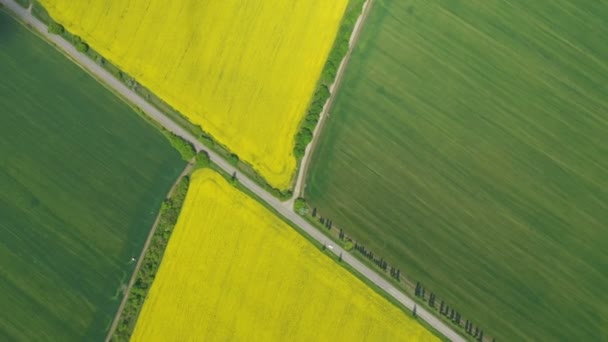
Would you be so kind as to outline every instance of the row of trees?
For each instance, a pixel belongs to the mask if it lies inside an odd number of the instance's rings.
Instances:
[[[460,313],[453,308],[449,306],[442,300],[438,301],[436,296],[432,291],[427,295],[425,288],[417,281],[414,292],[415,296],[428,303],[431,308],[438,310],[439,314],[444,316],[458,326],[462,328],[462,318]],[[354,244],[354,249],[378,266],[382,270],[387,271],[389,267],[387,263],[383,258],[375,256],[373,252],[369,250],[361,244],[355,241]],[[467,319],[464,326],[465,332],[477,339],[479,341],[483,341],[484,337],[484,332]],[[311,214],[313,218],[318,218],[319,222],[325,225],[326,228],[331,229],[333,221],[318,215],[317,208],[313,208]],[[389,272],[391,277],[399,281],[401,280],[401,271],[391,265]],[[345,233],[341,227],[338,233],[339,240],[343,241],[354,242]],[[416,317],[416,305],[411,313]],[[342,257],[338,258],[341,262]]]
[[[50,22],[48,26],[48,32],[53,34],[62,35],[65,31],[64,27],[60,24],[56,22],[52,21],[54,22]]]
[[[128,341],[135,326],[138,314],[141,308],[154,279],[170,237],[176,223],[188,189],[189,179],[187,176],[182,178],[173,191],[170,197],[163,202],[161,207],[159,221],[143,259],[142,263],[137,273],[136,280],[128,295],[126,304],[121,314],[117,328],[111,340]]]
[[[294,149],[294,155],[298,158],[303,157],[306,147],[312,140],[313,136],[313,132],[318,122],[324,106],[330,96],[329,88],[335,80],[340,64],[348,52],[350,37],[356,22],[361,12],[364,0],[356,0],[354,5],[349,7],[346,11],[336,37],[334,43],[322,72],[319,83],[309,106],[307,114],[296,136],[296,141]]]
[[[82,40],[82,38],[78,36],[73,36],[72,39],[72,43],[76,48],[79,52],[84,53],[88,52],[89,48],[88,44]]]
[[[400,281],[400,270],[395,268],[391,266],[390,273],[391,277],[395,278],[398,281]]]
[[[87,43],[83,41],[81,37],[75,35],[73,36],[70,35],[70,41],[76,48],[80,52],[85,53],[90,49]],[[51,20],[47,28],[49,33],[60,35],[64,35],[66,31],[64,27],[60,24]]]
[[[305,150],[308,145],[312,140],[313,136],[313,132],[320,118],[320,115],[326,102],[330,98],[330,93],[328,87],[321,84],[317,89],[313,96],[311,103],[309,106],[307,114],[304,119],[299,131],[296,135],[294,151],[295,158],[300,158],[304,156]]]
[[[455,324],[460,327],[462,318],[460,313],[447,305],[442,299],[438,308],[436,306],[436,296],[432,291],[429,295],[427,300],[425,290],[423,286],[417,281],[415,289],[415,296],[422,299],[423,301],[427,301],[431,308],[438,309],[439,313],[443,315],[449,319]],[[477,339],[479,341],[483,341],[484,335],[483,330],[479,329],[476,325],[473,331],[474,324],[470,321],[466,319],[464,327],[465,332]],[[414,307],[413,315],[416,316],[415,309]],[[491,340],[495,342],[495,339]]]
[[[333,221],[322,217],[320,217],[319,222],[324,225],[329,230],[331,230],[333,226]]]
[[[344,231],[340,228],[338,233],[338,237],[341,241],[345,241],[345,246],[348,246],[347,251],[353,248],[375,264],[381,269],[386,272],[388,269],[388,264],[382,257],[375,257],[373,253],[365,248],[364,246],[356,242],[355,241],[353,246],[353,240],[349,237],[347,237]],[[308,208],[304,199],[297,198],[293,208],[300,214],[307,213],[308,209],[303,209],[303,205]],[[333,228],[333,220],[318,215],[318,221],[330,230]],[[390,275],[398,281],[400,281],[401,274],[399,269],[390,266]],[[310,215],[314,218],[317,218],[318,213],[317,208],[313,208]]]
[[[354,249],[367,258],[375,264],[381,269],[385,271],[387,270],[388,266],[387,262],[382,258],[380,257],[375,257],[373,253],[365,248],[364,246],[355,242]]]

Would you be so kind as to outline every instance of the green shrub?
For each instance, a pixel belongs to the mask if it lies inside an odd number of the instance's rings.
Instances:
[[[211,162],[208,153],[204,151],[200,151],[196,154],[195,161],[195,166],[198,170],[198,168],[202,168],[209,167]]]
[[[214,146],[216,145],[214,140],[210,137],[205,135],[201,135],[200,138],[203,142],[205,145],[210,146]]]
[[[354,247],[353,243],[350,241],[346,241],[343,246],[344,250],[349,251],[351,251]]]
[[[294,203],[294,209],[298,214],[303,215],[307,214],[309,209],[305,199],[300,197],[296,199]]]
[[[89,48],[88,44],[87,44],[83,42],[78,42],[80,43],[76,44],[76,49],[80,52],[85,53],[87,52]]]
[[[88,51],[89,47],[79,36],[76,35],[71,37],[73,38],[71,39],[72,43],[76,48],[78,51],[84,53]]]
[[[238,164],[239,160],[239,158],[236,154],[232,153],[231,155],[230,153],[228,160],[230,164],[234,166]]]
[[[60,24],[55,22],[51,22],[48,26],[48,32],[54,34],[63,34],[65,30],[64,31],[64,27]]]
[[[296,137],[296,141],[294,150],[294,154],[296,158],[300,158],[304,156],[307,145],[312,141],[313,135],[311,130],[307,128],[303,127],[297,134]]]
[[[328,86],[332,84],[335,80],[339,66],[349,49],[349,43],[350,37],[357,19],[361,13],[362,7],[364,0],[352,0],[345,13],[334,43],[322,72],[320,80],[310,105],[309,105],[307,114],[296,136],[296,142],[294,148],[294,154],[297,159],[303,157],[306,147],[312,139],[312,134],[319,120],[320,115],[326,102],[330,96],[330,92]]]
[[[188,161],[195,157],[196,153],[196,149],[194,147],[192,143],[177,135],[173,133],[167,132],[166,134],[172,146],[177,149],[180,154],[185,161]]]

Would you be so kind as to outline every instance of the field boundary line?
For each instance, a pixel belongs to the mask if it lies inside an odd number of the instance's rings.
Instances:
[[[104,342],[109,342],[115,331],[129,296],[129,294],[135,282],[145,255],[150,245],[151,240],[155,233],[162,213],[159,210],[155,220],[148,234],[141,252],[138,257],[137,262],[128,285],[127,288],[122,291],[124,293],[123,298],[113,320]],[[170,197],[181,180],[191,172],[194,166],[194,162],[189,162],[185,168],[173,184],[167,193],[164,199],[165,200]]]
[[[327,116],[329,116],[329,111],[334,101],[338,91],[353,50],[358,39],[364,23],[368,16],[373,4],[374,0],[366,0],[362,6],[362,10],[354,26],[349,39],[349,48],[346,54],[340,64],[333,83],[329,86],[330,95],[325,104],[320,114],[318,123],[312,133],[313,137],[312,140],[305,149],[305,153],[301,160],[296,180],[293,191],[293,197],[285,203],[293,207],[294,200],[302,195],[305,187],[306,179],[311,158],[318,141]]]

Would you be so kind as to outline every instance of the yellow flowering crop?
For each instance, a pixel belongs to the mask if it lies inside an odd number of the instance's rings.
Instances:
[[[295,171],[294,138],[336,34],[347,0],[184,0],[177,1],[141,0],[91,0],[85,1],[63,0],[40,0],[53,18],[81,37],[104,56],[131,75],[182,113],[255,168],[272,186],[283,189],[288,187]]]
[[[439,340],[416,322],[333,261],[256,201],[237,190],[213,170],[196,171],[192,178],[188,195],[157,275],[139,317],[132,341],[217,341],[231,340],[254,341],[435,341]]]

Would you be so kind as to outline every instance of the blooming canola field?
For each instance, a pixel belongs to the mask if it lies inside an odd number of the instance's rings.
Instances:
[[[136,341],[160,340],[165,341],[203,340],[300,341],[335,340],[404,341],[435,341],[437,338],[350,273],[338,265],[256,201],[237,190],[213,170],[203,169],[193,175],[185,203],[154,282],[139,317],[132,339]]]
[[[234,0],[186,0],[170,2],[143,0],[110,1],[106,0],[75,1],[71,0],[40,0],[51,16],[72,32],[80,36],[105,57],[135,78],[236,154],[255,169],[273,186],[280,189],[288,188],[295,172],[296,162],[293,152],[295,137],[336,34],[348,0],[319,0],[297,1],[273,0],[256,1]]]

